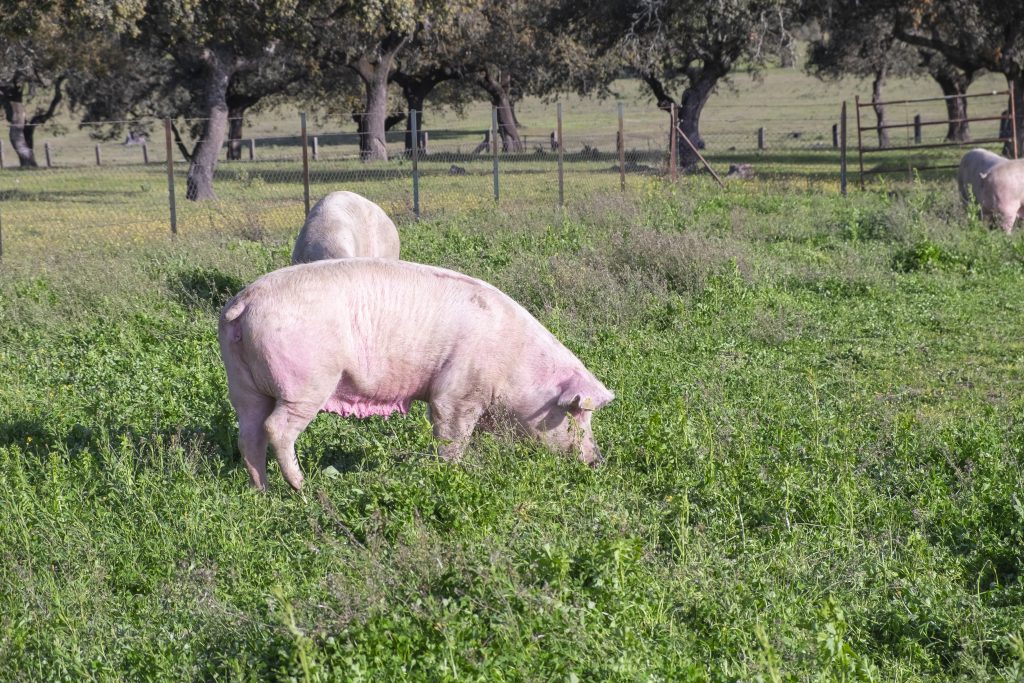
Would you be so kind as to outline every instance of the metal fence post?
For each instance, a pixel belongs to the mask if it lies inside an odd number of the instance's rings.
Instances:
[[[95,147],[95,151],[96,165],[100,166],[102,165],[101,156],[101,151],[100,146],[98,143]]]
[[[675,103],[670,103],[670,110],[670,179],[674,184],[677,179],[677,122],[676,107]]]
[[[765,132],[766,132],[764,127],[759,127],[757,133],[757,144],[758,150],[765,150]]]
[[[864,181],[863,145],[862,140],[862,129],[860,117],[860,108],[859,95],[855,95],[855,101],[858,147],[860,175],[860,187],[863,191],[865,186]]]
[[[915,114],[913,121],[914,144],[921,144],[922,140],[922,122],[920,114]]]
[[[559,207],[564,207],[564,153],[562,117],[562,105],[560,101],[556,106],[558,149],[558,185]]]
[[[492,141],[493,175],[493,184],[494,198],[495,202],[499,202],[499,173],[498,150],[498,134],[497,111],[497,107],[492,107],[491,137]]]
[[[841,133],[840,138],[840,175],[841,195],[847,196],[847,102],[844,100],[842,104],[840,122]]]
[[[625,158],[624,123],[624,105],[620,102],[617,107],[618,111],[618,151],[620,175],[620,191],[625,192]]]
[[[170,224],[172,236],[177,236],[177,231],[176,208],[175,197],[173,167],[173,154],[171,124],[171,120],[168,118],[164,120],[165,128],[166,159],[170,218]]]
[[[47,169],[52,167],[51,155],[50,150],[50,146],[48,142],[44,142],[44,149],[46,165]]]
[[[0,210],[0,262],[2,262],[3,256],[3,229],[2,210]]]
[[[256,142],[254,138],[249,138],[248,152],[249,160],[252,161],[255,159],[255,152]]]
[[[419,181],[418,166],[419,137],[418,136],[418,112],[415,110],[410,110],[410,123],[413,143],[412,148],[412,169],[413,191],[413,207],[415,218],[419,221],[420,215]]]
[[[142,149],[143,161],[144,165],[148,165],[149,161],[148,147],[148,143],[142,143]]]
[[[309,175],[308,152],[307,135],[306,116],[306,112],[300,112],[300,120],[302,153],[303,175],[303,191],[305,212],[304,216],[308,216],[310,209]]]
[[[1016,114],[1015,91],[1014,83],[1011,81],[1008,88],[1009,92],[1011,127],[1011,133],[1013,149],[1012,153],[1014,159],[1018,159],[1018,135]]]

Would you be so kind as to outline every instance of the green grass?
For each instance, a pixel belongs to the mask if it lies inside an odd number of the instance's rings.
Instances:
[[[422,405],[406,418],[360,422],[321,415],[298,441],[307,488],[293,495],[272,464],[268,494],[249,491],[216,344],[216,311],[231,293],[267,270],[286,264],[302,212],[286,183],[273,211],[191,207],[190,228],[172,242],[157,232],[64,244],[66,227],[38,228],[31,259],[5,256],[0,276],[0,654],[9,680],[831,680],[1021,680],[1024,675],[1024,342],[1021,337],[1023,244],[964,216],[951,183],[925,180],[841,199],[833,184],[763,179],[721,191],[706,178],[688,178],[679,188],[637,177],[628,193],[599,189],[557,211],[549,200],[478,202],[454,185],[450,209],[401,226],[404,258],[452,267],[491,281],[528,307],[618,395],[595,419],[595,434],[609,461],[598,471],[504,435],[478,437],[461,466],[437,462]],[[547,197],[551,179],[524,175],[520,196]]]

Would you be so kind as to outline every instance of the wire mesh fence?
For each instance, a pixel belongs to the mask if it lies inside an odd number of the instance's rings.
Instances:
[[[196,171],[185,155],[195,155],[204,121],[178,121],[169,135],[161,120],[121,122],[128,135],[110,141],[110,124],[82,127],[78,134],[47,138],[36,135],[36,168],[22,170],[10,144],[5,144],[0,179],[0,227],[4,259],[30,259],[35,254],[105,241],[114,244],[165,237],[173,232],[232,231],[247,234],[298,231],[304,218],[306,192],[313,203],[332,190],[348,189],[376,201],[397,220],[459,213],[494,204],[551,207],[609,193],[636,190],[669,173],[669,118],[666,113],[611,104],[565,111],[559,136],[559,118],[554,106],[544,117],[533,116],[520,127],[517,152],[499,138],[489,117],[438,126],[429,111],[417,120],[418,147],[413,155],[411,132],[399,126],[385,133],[387,160],[364,160],[357,132],[338,130],[337,124],[306,123],[306,172],[299,114],[278,124],[279,135],[240,138],[219,148],[211,183],[215,200],[189,201],[190,174]],[[751,164],[757,175],[782,178],[799,177],[836,184],[839,173],[837,139],[838,105],[810,107],[779,106],[752,113],[748,108],[723,106],[707,112],[702,120],[703,154],[723,177],[732,164]]]

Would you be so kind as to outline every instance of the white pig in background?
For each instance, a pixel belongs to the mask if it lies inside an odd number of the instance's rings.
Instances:
[[[239,446],[253,485],[262,490],[266,484],[266,448],[270,443],[288,483],[298,491],[304,481],[294,451],[294,441],[320,410],[359,417],[407,412],[413,400],[426,401],[442,457],[456,461],[481,417],[508,416],[517,428],[555,450],[575,453],[584,462],[596,466],[601,457],[592,435],[591,414],[615,397],[574,355],[520,305],[490,284],[447,269],[399,261],[357,258],[295,265],[262,276],[229,301],[221,312],[218,335],[227,374],[230,399],[239,419]]]
[[[1007,160],[1003,157],[983,148],[975,148],[964,154],[959,163],[957,180],[961,198],[964,204],[968,203],[972,195],[977,202],[980,194],[980,175],[989,171],[997,164]]]
[[[961,159],[958,170],[958,183],[961,197],[965,205],[969,200],[969,193],[974,195],[984,217],[997,217],[1003,230],[1010,234],[1018,216],[1024,217],[1024,160],[1010,160],[983,149],[977,148],[966,153]]]
[[[297,238],[292,255],[292,264],[329,259],[360,257],[376,257],[397,259],[399,255],[399,235],[395,225],[380,206],[356,193],[345,191],[336,191],[327,195],[312,208]]]

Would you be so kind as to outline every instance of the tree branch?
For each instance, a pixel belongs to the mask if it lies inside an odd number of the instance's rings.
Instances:
[[[643,73],[642,77],[644,81],[650,88],[656,99],[658,108],[668,111],[674,101],[668,93],[663,84],[657,77],[649,73]]]
[[[56,79],[54,83],[54,94],[46,111],[38,110],[27,124],[32,126],[39,125],[51,119],[54,115],[58,106],[63,99],[63,94],[62,87],[67,78],[64,74]]]
[[[175,123],[172,121],[171,127],[177,147],[187,162],[191,163],[193,155],[193,153],[188,150],[183,141],[179,131]]]
[[[932,38],[907,31],[901,23],[897,22],[894,27],[894,35],[900,40],[910,45],[932,49],[946,57],[948,61],[963,70],[976,70],[981,66],[998,72],[1002,71],[998,65],[978,58],[977,53],[969,53],[961,47],[947,42],[940,38],[937,31],[933,31]]]

